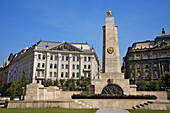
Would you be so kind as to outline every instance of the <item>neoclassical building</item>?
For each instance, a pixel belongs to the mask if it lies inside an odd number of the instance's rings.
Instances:
[[[100,67],[100,63],[99,58],[96,53],[93,47],[91,49],[88,43],[69,43],[65,41],[61,42],[57,42],[43,41],[42,40],[30,47],[27,47],[18,53],[14,55],[12,55],[12,59],[9,64],[8,67],[8,78],[7,83],[9,83],[13,81],[20,80],[25,73],[26,77],[29,81],[29,83],[35,83],[40,82],[40,83],[44,80],[50,79],[54,80],[59,79],[66,79],[70,78],[79,79],[81,76],[86,77],[90,77],[93,81],[98,75]]]
[[[170,35],[166,34],[163,27],[162,32],[162,34],[154,39],[154,41],[149,41],[149,40],[142,42],[136,42],[132,44],[132,47],[129,47],[125,57],[123,59],[123,63],[122,70],[125,74],[125,78],[130,78],[130,81],[134,83],[135,82],[142,80],[150,81],[151,80],[160,78],[160,75],[170,71]]]

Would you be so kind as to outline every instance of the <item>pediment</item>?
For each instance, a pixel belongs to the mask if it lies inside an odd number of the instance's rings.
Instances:
[[[64,42],[54,47],[51,47],[50,50],[54,50],[67,51],[77,51],[81,52],[82,50],[78,48],[67,42]]]

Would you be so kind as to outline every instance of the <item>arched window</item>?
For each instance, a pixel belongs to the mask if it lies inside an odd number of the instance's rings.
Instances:
[[[64,64],[62,64],[62,69],[64,69]]]
[[[62,71],[61,73],[61,77],[63,77],[64,76]]]
[[[91,65],[88,65],[88,69],[92,68],[91,67]]]
[[[146,75],[144,76],[149,77],[149,73],[146,69],[145,74]]]
[[[75,73],[73,71],[72,76],[73,77],[75,77]]]
[[[45,66],[45,64],[43,62],[42,65],[43,69]]]
[[[158,78],[158,72],[156,71],[154,71],[154,77],[157,78]]]
[[[55,63],[54,68],[57,68],[57,64],[56,65]]]
[[[52,66],[54,65],[50,64],[50,68],[54,67]]]
[[[73,63],[73,69],[75,69],[75,65]]]
[[[66,69],[68,69],[68,64],[66,64]]]
[[[65,75],[65,77],[68,77],[68,72],[66,72]]]

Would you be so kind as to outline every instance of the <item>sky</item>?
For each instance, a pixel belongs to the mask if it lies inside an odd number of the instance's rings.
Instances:
[[[122,64],[122,59],[126,54],[128,47],[131,46],[135,42],[150,40],[154,40],[157,36],[161,34],[162,28],[165,28],[165,32],[170,35],[170,0],[0,0],[0,65],[3,63],[4,59],[8,58],[10,53],[17,53],[26,47],[29,47],[37,42],[41,39],[45,41],[55,41],[60,42],[64,41],[78,43],[87,42],[91,46],[93,45],[97,54],[102,61],[102,43],[103,35],[102,26],[105,25],[105,17],[107,17],[106,11],[110,10],[113,12],[113,16],[115,19],[115,24],[118,25],[118,35],[120,54],[120,59]]]

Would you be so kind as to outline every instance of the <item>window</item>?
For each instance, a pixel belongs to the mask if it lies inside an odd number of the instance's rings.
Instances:
[[[157,67],[157,65],[158,64],[154,63],[154,67]]]
[[[88,65],[88,69],[92,68],[91,67],[91,65]]]
[[[44,76],[44,72],[43,70],[41,74],[42,76],[43,78]]]
[[[50,64],[50,68],[53,68],[53,66],[54,65]]]
[[[86,57],[84,57],[84,61],[87,61]]]
[[[84,65],[84,69],[86,69],[86,65]]]
[[[136,55],[136,59],[139,60],[141,59],[141,56],[140,55]]]
[[[66,56],[66,61],[68,61],[68,56]]]
[[[150,72],[146,71],[145,72],[146,77],[149,77],[149,73]]]
[[[63,77],[63,72],[61,72],[61,77]]]
[[[132,69],[132,65],[128,66],[131,68],[129,69]]]
[[[89,71],[88,75],[89,79],[91,77],[91,73]]]
[[[43,60],[45,60],[45,55],[43,55]]]
[[[64,69],[64,64],[62,64],[62,69]]]
[[[75,77],[75,73],[73,71],[72,76],[73,77]]]
[[[41,57],[41,54],[38,54],[38,58],[40,61]]]
[[[65,77],[68,77],[68,72],[66,72],[65,75]]]
[[[77,72],[77,77],[79,77],[79,72]]]
[[[140,72],[137,73],[138,77],[142,77],[141,76]]]
[[[40,63],[39,64],[38,62],[37,67],[40,67]]]
[[[73,63],[73,69],[75,69],[75,65]]]
[[[40,76],[40,72],[38,70],[37,72],[37,76],[39,77]]]
[[[57,68],[57,64],[56,65],[55,63],[54,68]]]
[[[58,76],[57,75],[56,71],[55,73],[54,71],[54,77]]]
[[[53,60],[53,55],[51,55],[50,60]]]
[[[62,61],[64,61],[64,56],[62,56]]]
[[[144,59],[148,59],[148,55],[144,55]]]
[[[162,57],[167,57],[167,54],[162,54]]]
[[[131,72],[130,74],[130,78],[132,78],[133,74]]]
[[[157,58],[157,56],[155,55],[153,55],[153,58]]]
[[[91,57],[88,57],[88,61],[91,61]]]
[[[55,56],[55,60],[57,60],[57,56]]]
[[[66,69],[68,69],[68,64],[66,64]]]
[[[45,66],[45,64],[43,62],[42,65],[43,69]]]
[[[52,72],[50,72],[50,77],[52,77]]]
[[[140,64],[139,65],[138,63],[137,68],[140,69]]]
[[[84,73],[84,77],[86,78],[86,73]]]
[[[77,69],[79,69],[79,65],[77,65]]]
[[[156,70],[154,73],[154,77],[157,78],[158,78],[158,72]]]
[[[75,56],[73,56],[73,61],[75,61]]]
[[[77,61],[79,61],[79,57],[77,55]]]
[[[148,63],[147,65],[146,63],[145,68],[149,68]]]

